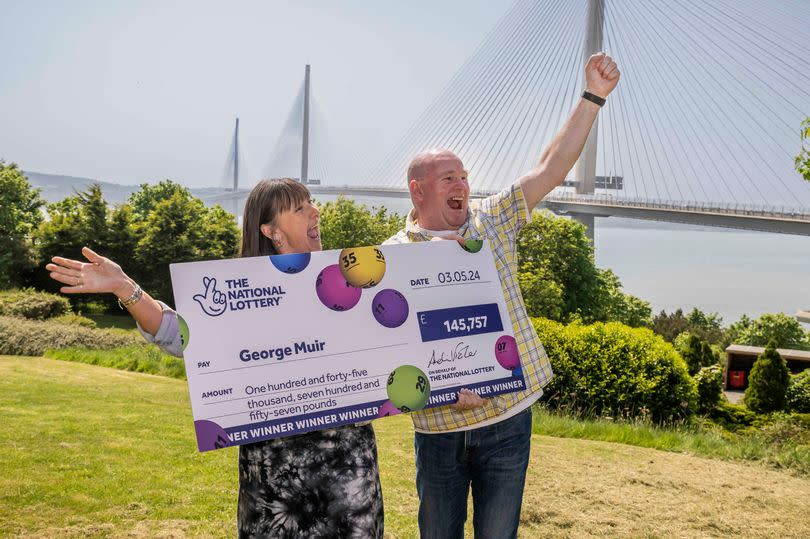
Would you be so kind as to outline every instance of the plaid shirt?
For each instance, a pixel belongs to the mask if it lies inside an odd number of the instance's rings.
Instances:
[[[521,227],[530,221],[531,217],[520,186],[516,184],[499,193],[478,201],[472,201],[466,222],[459,229],[458,234],[469,239],[488,239],[493,252],[510,316],[521,360],[522,369],[527,385],[525,390],[496,396],[487,400],[486,406],[457,412],[448,406],[436,407],[411,413],[415,429],[426,432],[440,432],[468,427],[497,417],[520,403],[529,396],[542,394],[542,389],[553,377],[548,357],[528,317],[518,283],[516,238]],[[405,229],[389,239],[384,244],[395,244],[430,241],[431,237],[423,232],[414,221],[412,211],[407,217]]]

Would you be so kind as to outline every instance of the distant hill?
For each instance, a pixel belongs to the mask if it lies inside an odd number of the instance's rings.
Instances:
[[[50,203],[62,200],[88,188],[91,184],[96,183],[100,184],[105,200],[111,204],[120,204],[126,201],[132,193],[140,188],[135,185],[124,185],[88,178],[27,171],[23,172],[33,187],[41,189],[41,196]],[[202,198],[212,196],[226,190],[218,187],[211,188],[205,188],[189,189],[194,196]]]

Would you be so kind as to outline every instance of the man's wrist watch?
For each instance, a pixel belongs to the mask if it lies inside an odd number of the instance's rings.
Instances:
[[[606,99],[598,96],[586,90],[582,93],[581,97],[596,104],[601,107],[606,103]]]

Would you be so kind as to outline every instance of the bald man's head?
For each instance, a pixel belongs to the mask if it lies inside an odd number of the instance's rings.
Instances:
[[[423,152],[414,157],[408,168],[408,184],[419,225],[424,228],[434,230],[448,230],[461,228],[467,217],[469,190],[466,171],[458,156],[451,151],[444,149],[435,149]]]
[[[456,159],[460,160],[456,154],[449,150],[445,149],[431,149],[420,153],[415,156],[409,164],[407,176],[408,181],[413,180],[420,180],[425,178],[430,174],[431,168],[439,159],[444,158]]]

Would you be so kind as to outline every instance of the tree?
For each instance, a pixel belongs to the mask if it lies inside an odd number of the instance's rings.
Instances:
[[[340,195],[335,201],[331,201],[319,207],[320,211],[320,229],[322,245],[324,250],[335,249],[357,246],[378,245],[394,234],[404,226],[404,218],[395,214],[388,214],[385,208],[369,208],[353,200]]]
[[[674,312],[668,315],[663,309],[659,314],[654,317],[652,328],[654,332],[660,335],[669,342],[673,342],[680,335],[689,330],[689,322],[683,314],[682,309],[678,309]]]
[[[766,413],[785,409],[786,402],[786,393],[788,388],[790,375],[785,361],[776,350],[775,344],[770,342],[763,353],[756,360],[750,374],[749,385],[744,394],[744,401],[747,407],[753,411],[760,413]]]
[[[523,227],[517,241],[519,274],[530,273],[542,267],[550,280],[557,284],[562,291],[562,312],[559,320],[569,320],[575,313],[587,322],[596,319],[594,315],[598,304],[599,272],[595,265],[593,248],[585,233],[585,228],[581,224],[569,219],[555,217],[547,212],[535,212],[531,223]],[[530,281],[525,276],[523,281]]]
[[[621,282],[611,269],[599,269],[599,283],[597,301],[592,314],[593,320],[610,321],[616,321],[632,327],[651,327],[652,310],[649,303],[629,294],[624,293],[621,289]]]
[[[783,313],[767,313],[752,321],[744,316],[739,322],[732,327],[737,344],[756,346],[764,346],[772,340],[775,347],[800,349],[805,350],[810,349],[810,345],[803,329],[796,319]]]
[[[169,199],[177,193],[186,198],[191,198],[190,190],[170,180],[166,179],[156,184],[152,185],[145,183],[140,184],[139,190],[130,195],[128,202],[132,208],[133,217],[135,221],[143,222],[147,220],[157,205],[161,202]]]
[[[723,348],[728,344],[729,338],[722,326],[722,317],[717,313],[711,313],[707,314],[695,307],[688,315],[684,315],[682,309],[678,309],[671,314],[667,314],[664,310],[654,317],[652,324],[653,330],[670,342],[674,342],[677,337],[685,332],[696,335],[712,344],[718,344]]]
[[[685,343],[680,345],[679,352],[686,363],[690,375],[695,376],[702,368],[711,366],[719,362],[719,358],[714,352],[708,342],[695,334],[687,333]],[[680,337],[675,341],[681,341]]]
[[[206,208],[201,200],[191,196],[186,189],[174,190],[170,198],[157,203],[139,228],[139,238],[135,251],[135,262],[141,277],[141,285],[154,296],[173,305],[173,298],[169,268],[171,263],[228,258],[234,256],[237,248],[238,232],[233,216],[220,207]]]
[[[797,171],[805,180],[810,182],[810,117],[806,117],[803,121],[800,128],[800,136],[802,143],[801,151],[795,157],[795,167]]]
[[[518,238],[518,277],[529,315],[549,317],[561,321],[580,319],[586,322],[601,321],[617,321],[636,327],[650,325],[651,311],[649,304],[633,296],[623,293],[619,279],[611,270],[603,270],[596,267],[593,246],[586,236],[584,226],[572,220],[556,217],[547,212],[535,212],[531,223],[525,226]],[[547,306],[542,301],[551,301]]]
[[[527,312],[532,317],[541,317],[553,320],[561,320],[564,307],[562,287],[554,280],[546,269],[542,267],[536,267],[527,264],[518,275],[519,284]]]
[[[6,164],[0,159],[0,288],[6,288],[25,284],[26,276],[37,264],[32,238],[33,233],[41,223],[43,219],[41,211],[44,202],[39,195],[39,190],[33,189],[28,181],[16,164]]]
[[[110,229],[108,222],[109,211],[99,184],[93,184],[86,190],[47,206],[48,220],[42,223],[36,233],[37,245],[40,259],[45,262],[56,256],[85,260],[80,250],[84,246],[105,254],[108,245]],[[56,292],[61,284],[49,278],[43,264],[36,270],[36,283],[39,288]],[[102,297],[79,296],[69,298],[74,305],[81,305],[89,301],[96,302],[105,302],[109,305],[115,304]]]

